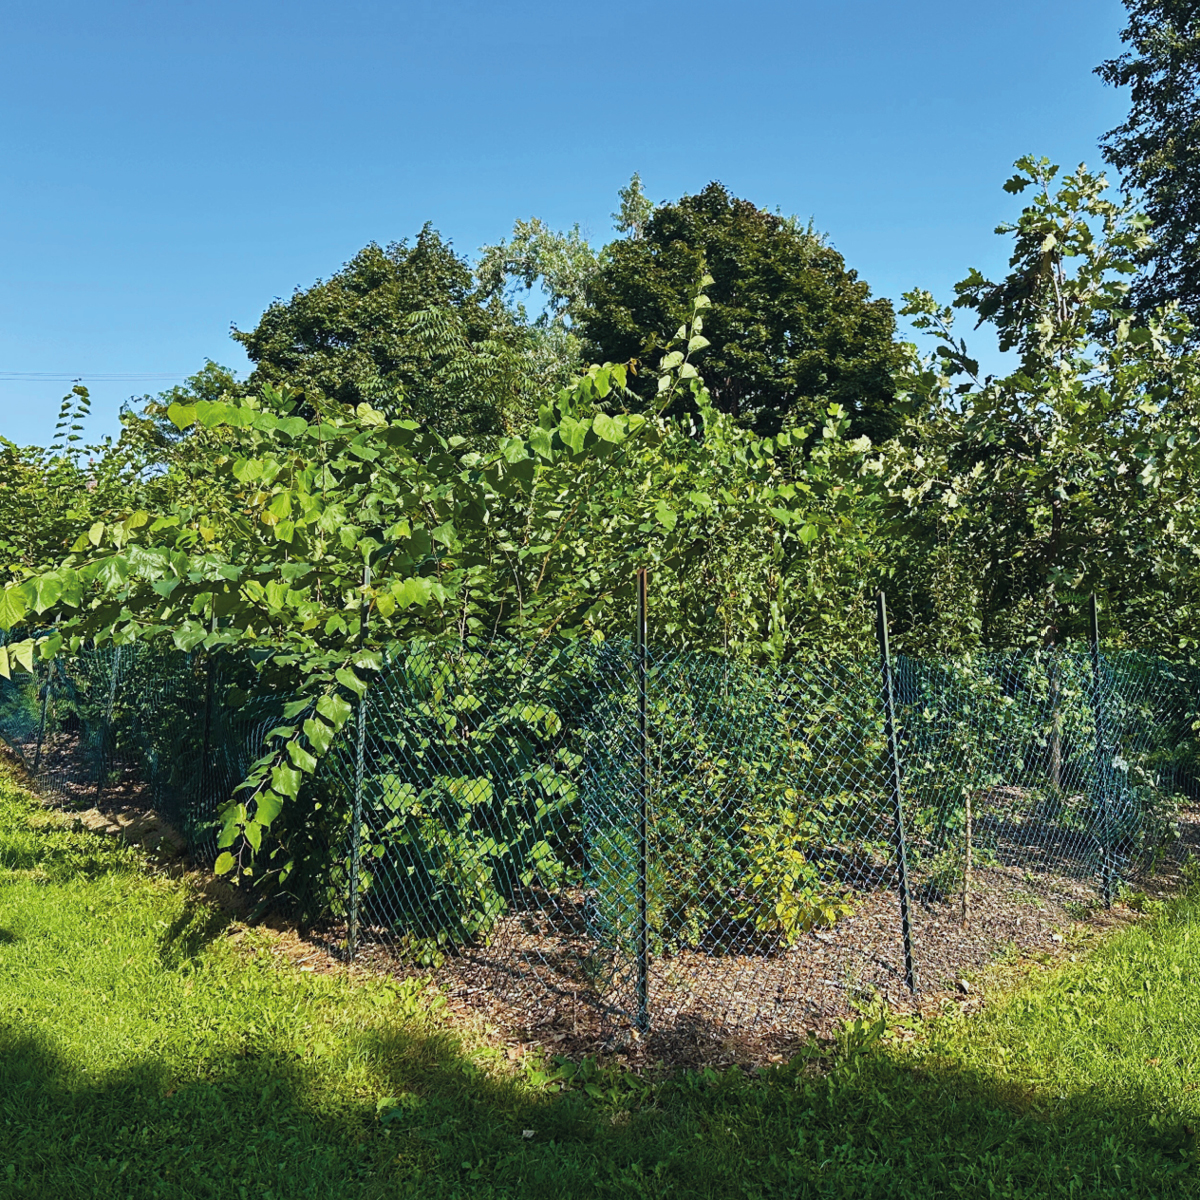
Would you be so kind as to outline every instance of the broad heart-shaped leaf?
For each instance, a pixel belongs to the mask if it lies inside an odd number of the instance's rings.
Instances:
[[[583,451],[587,434],[592,426],[587,422],[566,416],[558,427],[558,433],[564,443],[571,449],[574,454],[578,454]]]
[[[290,767],[281,764],[272,768],[271,773],[271,788],[281,795],[294,799],[298,795],[302,780],[302,776],[300,772]]]
[[[334,730],[324,722],[313,718],[309,718],[304,721],[303,730],[311,745],[318,755],[322,755],[326,753],[332,741],[334,734]]]
[[[624,423],[603,413],[597,413],[593,420],[593,428],[598,437],[609,443],[619,443],[624,441],[626,437],[626,429]]]
[[[11,667],[8,647],[0,645],[0,677],[7,679],[11,679]]]
[[[6,630],[16,628],[23,620],[27,611],[27,605],[18,585],[5,585],[0,594],[0,629]]]
[[[59,601],[62,591],[61,581],[53,575],[45,575],[33,581],[35,596],[34,608],[36,612],[40,614],[45,612]]]
[[[237,406],[224,402],[199,401],[194,407],[195,418],[199,424],[205,428],[211,428],[230,419],[237,412]]]
[[[272,500],[268,507],[267,511],[281,519],[289,516],[292,510],[292,497],[289,491],[281,491]]]
[[[205,640],[206,634],[205,626],[201,623],[193,620],[188,620],[173,632],[173,642],[178,649],[188,653]]]
[[[253,851],[257,852],[261,847],[263,829],[263,825],[255,819],[252,819],[247,821],[243,829],[243,835],[247,842],[251,847]]]
[[[434,582],[432,578],[422,577],[412,577],[405,580],[393,590],[397,604],[403,609],[414,605],[422,607],[428,603]]]
[[[318,764],[316,758],[302,747],[293,739],[287,745],[287,751],[292,764],[299,770],[307,774],[314,774]]]
[[[11,662],[19,665],[27,672],[32,674],[34,670],[34,661],[35,643],[31,638],[23,641],[11,644],[8,647]]]
[[[192,405],[183,405],[175,401],[169,407],[166,415],[179,430],[184,431],[194,423],[196,418],[196,407]]]
[[[114,591],[122,587],[128,579],[128,564],[125,558],[120,556],[112,556],[102,560],[95,565],[94,578],[101,586],[110,591]]]
[[[504,460],[510,464],[514,464],[528,458],[528,452],[525,444],[521,438],[512,437],[503,439],[501,443],[501,453]]]
[[[366,693],[367,687],[366,683],[358,678],[353,672],[346,668],[342,668],[335,671],[335,676],[338,681],[361,698]]]
[[[217,840],[218,849],[228,848],[236,841],[244,812],[244,805],[233,805],[226,808],[222,813],[222,825]]]
[[[255,820],[261,825],[265,826],[270,825],[282,810],[285,799],[272,789],[266,789],[256,796]]]
[[[340,696],[329,694],[319,698],[316,707],[318,713],[329,721],[333,725],[335,730],[343,726],[353,711],[350,704]]]
[[[217,858],[214,864],[213,868],[215,875],[224,875],[229,873],[235,866],[235,860],[232,854],[228,851],[223,851]]]

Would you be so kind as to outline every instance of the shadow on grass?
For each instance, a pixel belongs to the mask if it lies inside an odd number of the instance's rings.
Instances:
[[[163,931],[158,940],[158,956],[164,967],[174,970],[188,962],[198,960],[206,947],[222,935],[237,919],[233,913],[215,906],[200,893],[188,896],[178,914]]]
[[[1037,1105],[1031,1093],[954,1070],[913,1072],[881,1055],[852,1056],[822,1075],[796,1065],[756,1075],[704,1073],[680,1076],[636,1092],[613,1076],[598,1076],[597,1097],[574,1092],[552,1097],[483,1072],[448,1035],[382,1025],[362,1032],[352,1049],[373,1063],[382,1094],[355,1094],[310,1058],[266,1048],[186,1065],[149,1057],[130,1067],[93,1078],[36,1032],[0,1026],[0,1196],[32,1200],[71,1200],[75,1197],[263,1198],[536,1197],[1012,1196],[1194,1196],[1200,1186],[1191,1129],[1153,1095],[1129,1094],[1118,1107],[1085,1093]]]

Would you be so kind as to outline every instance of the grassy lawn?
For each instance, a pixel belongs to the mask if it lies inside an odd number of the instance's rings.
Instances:
[[[394,984],[304,973],[280,959],[267,932],[235,932],[183,884],[149,873],[139,853],[98,835],[71,831],[19,789],[0,766],[0,1198],[175,1197],[612,1197],[1197,1197],[1200,1193],[1195,1131],[1200,1123],[1200,899],[1185,899],[1067,964],[1036,975],[974,1017],[953,1013],[874,1034],[865,1023],[833,1054],[756,1074],[707,1072],[648,1079],[592,1070],[583,1086],[556,1090],[533,1065],[517,1072],[490,1048],[455,1034],[413,991]]]

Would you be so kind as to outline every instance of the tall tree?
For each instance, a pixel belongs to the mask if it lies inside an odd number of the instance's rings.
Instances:
[[[386,412],[414,416],[445,436],[490,437],[512,432],[529,418],[545,382],[538,376],[545,364],[531,333],[498,298],[478,291],[471,269],[428,224],[412,244],[367,245],[336,274],[269,306],[254,330],[233,332],[255,365],[247,387],[255,392],[264,384],[300,386],[353,407],[365,403]]]
[[[1130,49],[1095,69],[1109,85],[1131,88],[1131,108],[1127,120],[1106,134],[1101,144],[1108,161],[1120,171],[1125,187],[1141,191],[1143,207],[1153,226],[1152,242],[1142,257],[1146,269],[1134,288],[1134,298],[1140,308],[1151,309],[1175,300],[1195,320],[1200,317],[1200,0],[1125,0],[1130,19],[1120,38]]]
[[[973,270],[956,288],[955,306],[976,312],[1021,359],[1009,376],[980,378],[978,365],[951,329],[952,309],[939,307],[928,292],[909,292],[905,312],[941,341],[936,355],[901,381],[918,415],[885,456],[898,520],[891,533],[914,532],[923,547],[893,552],[897,572],[910,578],[932,607],[909,614],[918,636],[907,645],[957,650],[978,642],[1004,646],[1026,640],[1053,644],[1084,632],[1081,598],[1090,590],[1103,594],[1112,634],[1135,644],[1194,650],[1200,642],[1194,604],[1200,548],[1200,354],[1184,349],[1185,322],[1174,311],[1137,321],[1127,307],[1128,281],[1147,242],[1144,224],[1128,206],[1105,199],[1106,181],[1083,168],[1062,178],[1047,160],[1025,158],[1005,190],[1035,193],[1017,221],[997,229],[1013,238],[1009,274],[996,282]]]
[[[587,284],[586,303],[580,314],[586,351],[594,361],[656,360],[660,339],[685,322],[698,279],[707,271],[713,276],[703,334],[711,345],[696,362],[718,408],[761,434],[771,434],[787,424],[819,424],[829,403],[838,403],[849,413],[853,431],[881,441],[895,432],[892,374],[903,362],[890,301],[870,298],[869,288],[823,238],[795,220],[772,214],[712,183],[699,193],[648,211],[637,180],[622,198],[621,224],[632,235],[608,245]],[[642,372],[631,384],[647,402],[653,397],[656,375]]]

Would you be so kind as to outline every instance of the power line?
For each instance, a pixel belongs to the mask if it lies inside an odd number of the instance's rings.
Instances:
[[[104,382],[145,382],[175,380],[181,380],[187,377],[184,373],[120,373],[86,372],[65,373],[59,372],[21,372],[0,370],[0,380],[7,381],[52,382],[83,382],[87,381]]]

